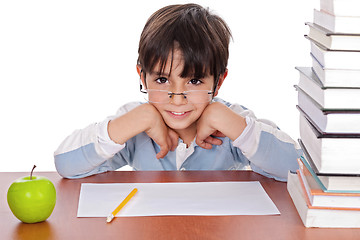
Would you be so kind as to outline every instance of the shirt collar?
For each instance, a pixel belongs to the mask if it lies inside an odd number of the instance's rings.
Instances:
[[[189,147],[188,145],[188,149],[192,144],[194,147],[194,148],[199,146],[196,142],[196,136],[192,142],[191,143]],[[180,138],[179,137],[178,144],[180,143],[183,143],[183,140]]]

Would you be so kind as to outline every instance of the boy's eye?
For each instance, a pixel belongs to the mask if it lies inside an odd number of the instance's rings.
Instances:
[[[194,85],[198,85],[202,83],[202,81],[198,79],[192,79],[188,82]]]
[[[160,84],[164,84],[164,83],[168,82],[168,79],[164,77],[160,77],[156,79],[155,82]]]

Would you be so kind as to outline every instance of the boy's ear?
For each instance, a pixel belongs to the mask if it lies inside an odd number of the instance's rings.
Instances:
[[[225,74],[220,75],[218,82],[218,84],[214,94],[214,96],[217,96],[218,94],[218,92],[225,79],[226,78],[228,73],[228,69],[226,69],[224,73]]]
[[[138,73],[141,78],[142,69],[140,65],[138,64],[137,63],[136,68]]]
[[[143,86],[147,86],[145,84],[144,76],[144,72],[143,72],[141,67],[138,63],[136,66],[137,72],[139,74],[140,80]]]

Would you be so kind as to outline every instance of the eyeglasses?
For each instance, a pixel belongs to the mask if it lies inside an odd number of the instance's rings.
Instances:
[[[147,94],[145,98],[148,102],[155,103],[171,103],[173,100],[175,95],[181,95],[188,101],[186,102],[197,103],[207,103],[211,101],[212,100],[212,96],[214,92],[206,90],[193,90],[185,91],[181,93],[177,93],[169,92],[166,90],[156,90],[152,89],[142,90],[141,88],[141,92]]]

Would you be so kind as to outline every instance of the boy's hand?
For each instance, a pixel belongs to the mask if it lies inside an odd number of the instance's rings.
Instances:
[[[156,154],[157,159],[159,159],[165,157],[169,151],[174,151],[176,148],[178,144],[178,138],[179,138],[178,134],[167,126],[159,112],[156,109],[156,108],[151,105],[153,108],[151,123],[148,129],[145,131],[151,139],[152,138],[160,147],[160,152]]]
[[[178,134],[167,126],[164,121],[161,115],[158,111],[153,105],[146,103],[145,105],[147,109],[145,111],[150,114],[147,116],[149,120],[147,129],[145,131],[149,137],[153,139],[160,147],[160,152],[156,154],[157,159],[165,157],[169,151],[174,151],[178,144],[178,138],[179,138]]]
[[[200,146],[207,149],[211,149],[212,147],[212,145],[221,145],[223,141],[215,137],[226,137],[223,133],[217,130],[210,135],[204,139],[204,146],[202,146],[198,144]],[[197,138],[199,138],[199,135],[197,135]]]
[[[142,132],[146,132],[150,138],[152,138],[160,147],[160,152],[155,156],[159,159],[165,157],[169,151],[174,151],[178,144],[178,140],[179,136],[172,130],[168,128],[164,121],[162,117],[155,107],[150,104],[146,103],[134,109],[126,114],[119,117],[115,119],[110,121],[108,127],[108,132],[111,139],[115,142],[122,144],[129,140],[131,138]]]
[[[197,123],[197,132],[196,143],[201,147],[207,149],[211,149],[213,144],[217,145],[221,145],[221,140],[213,137],[228,137],[233,141],[238,138],[246,126],[245,118],[242,117],[223,104],[217,102],[213,102],[207,106],[199,119]]]

